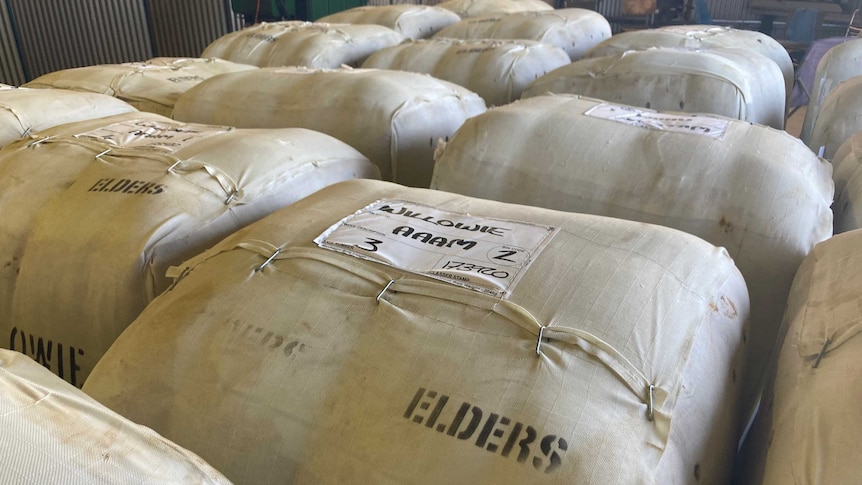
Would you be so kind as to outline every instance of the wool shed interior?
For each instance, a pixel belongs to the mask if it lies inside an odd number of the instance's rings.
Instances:
[[[0,464],[0,483],[318,483],[823,484],[858,484],[862,361],[856,352],[862,315],[862,154],[862,0],[81,0],[9,0],[0,3]]]

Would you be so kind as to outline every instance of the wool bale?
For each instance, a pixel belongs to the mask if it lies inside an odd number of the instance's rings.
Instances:
[[[841,82],[857,76],[862,76],[862,38],[842,43],[829,49],[819,61],[814,77],[811,95],[805,115],[800,138],[806,143],[810,140],[813,128],[819,115],[822,103],[828,94]]]
[[[329,184],[351,178],[378,176],[377,168],[354,149],[326,135],[302,129],[244,130],[181,123],[155,115],[141,118],[139,114],[104,119],[102,125],[66,126],[33,142],[8,145],[0,157],[0,202],[3,212],[14,214],[9,225],[4,224],[3,260],[5,264],[0,324],[1,344],[29,355],[70,383],[80,386],[103,352],[152,299],[170,285],[165,269],[208,247],[230,233]]]
[[[49,92],[6,85],[0,85],[0,147],[34,132],[44,130],[61,124],[109,116],[124,113],[137,112],[135,108],[124,102],[106,95],[58,90]]]
[[[461,20],[457,14],[449,10],[435,6],[406,4],[397,4],[395,5],[371,6],[357,7],[339,12],[320,18],[317,22],[336,24],[342,23],[349,24],[375,24],[387,27],[401,34],[410,39],[418,39],[430,37],[438,31]]]
[[[302,127],[329,134],[356,148],[378,166],[383,179],[405,185],[428,187],[433,169],[433,153],[438,139],[449,137],[470,117],[485,111],[484,101],[475,93],[454,84],[416,73],[367,69],[318,70],[299,68],[267,68],[254,71],[226,74],[202,83],[182,95],[175,108],[174,118],[188,122],[226,125],[251,128]]]
[[[578,94],[617,103],[662,111],[675,111],[691,113],[710,113],[767,125],[780,129],[784,127],[785,96],[781,71],[777,65],[758,53],[727,49],[696,50],[660,48],[641,51],[629,51],[619,55],[581,60],[555,70],[536,80],[524,90],[523,98],[554,93]]]
[[[226,478],[196,455],[165,439],[150,429],[132,422],[110,410],[74,387],[69,385],[29,358],[17,352],[0,349],[0,433],[0,482],[7,484],[41,483],[86,484],[114,484],[129,483],[158,485],[168,483],[201,484],[231,484]]]
[[[800,262],[816,243],[832,235],[832,185],[830,164],[817,158],[801,141],[783,131],[722,117],[655,112],[568,95],[535,97],[494,109],[467,122],[438,155],[432,188],[475,197],[581,213],[588,213],[664,225],[688,232],[727,249],[746,279],[751,297],[752,321],[747,338],[752,354],[747,372],[746,401],[753,403],[778,332],[792,278]]]
[[[564,49],[572,60],[578,59],[592,47],[611,36],[611,26],[601,14],[591,10],[574,8],[545,11],[532,11],[513,13],[487,15],[465,19],[438,32],[433,36],[463,39],[514,39],[531,40],[553,44]]]
[[[836,197],[842,193],[848,182],[862,164],[862,132],[858,132],[847,139],[836,151],[832,159],[833,171],[833,179],[835,186],[835,191]]]
[[[143,111],[169,116],[177,99],[180,94],[203,80],[222,73],[248,70],[256,67],[217,59],[177,58],[160,57],[141,62],[99,65],[68,69],[52,72],[39,77],[25,84],[24,87],[65,89],[103,94],[118,98]]]
[[[213,57],[261,67],[280,66],[304,66],[314,68],[336,68],[342,65],[357,67],[372,53],[382,48],[398,44],[406,39],[404,35],[381,25],[359,25],[315,23],[296,21],[262,22],[225,35],[215,40],[206,47],[201,57]]]
[[[553,10],[552,6],[541,0],[449,0],[436,4],[437,7],[446,9],[454,12],[462,18],[474,17],[488,15],[514,13],[528,11],[544,11]]]
[[[840,83],[827,94],[820,106],[820,111],[813,125],[808,145],[812,150],[818,153],[823,152],[823,156],[829,160],[833,159],[839,147],[855,134],[862,131],[862,76],[855,76]]]
[[[794,82],[795,73],[792,60],[786,49],[777,41],[771,37],[760,32],[713,25],[674,25],[651,29],[635,30],[617,34],[595,46],[583,56],[587,58],[616,56],[630,50],[645,50],[651,48],[680,48],[706,50],[717,48],[737,49],[759,53],[773,60],[780,68],[784,77],[786,97],[790,95]]]
[[[862,228],[862,176],[859,169],[862,164],[862,132],[859,132],[845,141],[837,151],[833,161],[833,178],[835,185],[835,201],[833,205],[834,223],[834,233],[841,233]]]
[[[525,40],[464,40],[444,38],[436,38],[402,44],[382,49],[371,56],[363,63],[362,68],[388,69],[424,73],[462,86],[481,96],[488,105],[503,105],[519,99],[523,90],[530,82],[556,68],[569,64],[570,60],[565,51],[555,45]]]
[[[765,456],[765,472],[761,483],[765,485],[796,483],[821,484],[849,484],[858,482],[858,469],[854,464],[862,452],[858,438],[862,428],[859,406],[862,395],[862,341],[859,337],[862,302],[859,289],[862,284],[862,255],[859,250],[862,239],[862,231],[852,231],[832,238],[817,245],[801,265],[793,282],[784,323],[787,333],[782,345],[771,391],[763,407],[767,412],[757,418],[764,421],[761,456]]]
[[[174,270],[183,276],[173,288],[156,299],[112,347],[83,388],[107,406],[145,424],[194,451],[239,483],[313,482],[318,483],[570,483],[606,485],[640,483],[724,483],[735,450],[738,384],[732,374],[741,365],[743,329],[749,311],[745,284],[726,251],[680,231],[641,223],[506,204],[373,181],[352,181],[331,186],[240,231]]]

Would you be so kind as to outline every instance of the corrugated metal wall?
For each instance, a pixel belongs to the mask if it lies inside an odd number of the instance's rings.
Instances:
[[[30,79],[60,69],[97,64],[144,60],[152,57],[144,5],[141,0],[47,0],[6,0],[11,8],[20,37],[21,56]]]
[[[231,11],[229,0],[148,0],[154,55],[170,57],[198,57],[211,42],[220,37],[241,27],[241,19]]]
[[[19,85],[25,82],[25,74],[18,49],[18,45],[10,16],[10,12],[7,3],[4,1],[0,3],[0,82],[7,84]]]

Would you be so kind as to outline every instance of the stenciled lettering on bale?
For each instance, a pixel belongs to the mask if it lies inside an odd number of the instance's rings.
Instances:
[[[79,386],[77,379],[77,373],[81,368],[77,361],[77,357],[82,357],[86,354],[83,349],[73,347],[39,337],[32,334],[28,334],[14,326],[10,332],[9,349],[29,356],[37,362],[74,386]],[[64,355],[64,347],[68,350]],[[53,353],[56,348],[56,355]],[[68,358],[68,362],[64,359]]]
[[[154,195],[164,193],[167,188],[165,185],[156,183],[137,180],[106,178],[101,178],[86,191],[91,192],[104,192],[134,194],[143,194]]]
[[[568,448],[568,443],[564,438],[551,434],[545,435],[538,443],[541,454],[535,453],[533,448],[539,435],[535,428],[494,413],[489,413],[474,443],[478,447],[493,453],[499,452],[502,457],[508,458],[518,444],[516,459],[519,463],[530,463],[537,470],[546,473],[552,473],[561,467],[563,455]],[[480,407],[464,401],[452,417],[451,412],[452,406],[447,407],[450,396],[420,387],[410,402],[404,414],[405,418],[436,431],[461,440],[468,440],[475,435],[486,414]],[[465,422],[469,411],[471,417]],[[509,436],[503,440],[508,430]]]

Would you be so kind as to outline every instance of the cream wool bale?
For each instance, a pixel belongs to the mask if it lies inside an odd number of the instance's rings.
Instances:
[[[56,90],[49,92],[6,85],[0,85],[0,147],[26,136],[30,133],[44,130],[61,124],[98,118],[124,113],[136,112],[138,110],[123,101],[105,95]]]
[[[548,483],[611,484],[704,482],[723,483],[735,448],[734,405],[738,388],[731,375],[742,359],[742,329],[749,310],[745,284],[726,252],[692,236],[658,226],[501,203],[371,181],[354,181],[331,186],[229,237],[175,271],[186,275],[173,288],[156,299],[112,347],[86,383],[84,390],[113,409],[150,426],[196,452],[238,483]]]
[[[462,18],[467,18],[488,15],[513,13],[529,11],[548,11],[554,9],[551,5],[541,0],[450,0],[436,4],[437,7],[449,10],[454,12]]]
[[[570,8],[547,11],[536,11],[489,15],[465,19],[436,33],[433,37],[442,37],[464,39],[513,39],[532,40],[552,44],[564,49],[572,60],[578,59],[592,47],[611,36],[611,26],[601,14],[587,9]]]
[[[851,179],[862,164],[862,130],[849,138],[839,147],[832,159],[833,171],[833,179],[835,186],[835,191],[836,197],[843,192],[849,180]]]
[[[202,57],[213,57],[261,67],[282,66],[302,66],[314,68],[337,68],[343,65],[358,67],[369,55],[382,48],[398,44],[406,40],[405,36],[389,28],[379,25],[365,25],[333,24],[286,21],[270,23],[263,22],[225,35],[210,43],[202,53]]]
[[[555,93],[577,94],[602,99],[611,102],[657,110],[693,113],[709,113],[767,125],[781,130],[784,125],[785,99],[782,74],[779,67],[758,53],[727,49],[712,49],[708,51],[661,48],[641,51],[630,51],[614,56],[581,60],[553,71],[531,83],[524,91],[523,98]]]
[[[378,169],[354,149],[326,135],[302,129],[244,130],[186,124],[167,119],[137,119],[127,116],[92,130],[79,130],[75,136],[49,138],[38,150],[24,147],[0,161],[0,169],[7,178],[26,164],[41,163],[44,171],[61,164],[77,165],[78,171],[47,181],[26,177],[8,182],[14,196],[31,189],[45,202],[25,210],[26,239],[15,247],[21,256],[13,291],[10,322],[0,328],[11,348],[31,356],[74,385],[80,386],[103,352],[150,301],[171,283],[164,275],[167,267],[203,250],[239,228],[335,182],[358,177],[377,177]],[[28,204],[10,201],[4,213]],[[65,357],[51,347],[67,349]]]
[[[218,74],[255,69],[253,66],[215,59],[172,58],[160,57],[141,62],[99,65],[62,70],[46,74],[23,85],[32,88],[66,89],[104,94],[118,98],[140,110],[170,116],[175,103],[180,94],[200,82]]]
[[[696,235],[728,250],[748,283],[752,307],[752,325],[747,334],[752,355],[747,374],[746,400],[753,402],[780,325],[789,288],[798,265],[815,244],[832,235],[832,185],[830,164],[817,158],[802,142],[786,132],[726,118],[642,110],[569,95],[535,97],[491,110],[468,121],[438,155],[431,188],[475,197],[581,213],[588,213],[664,225]]]
[[[810,140],[812,131],[820,111],[822,103],[826,97],[839,83],[857,76],[862,76],[862,39],[845,42],[829,49],[823,56],[819,62],[814,77],[813,88],[806,112],[800,137],[806,143]]]
[[[759,53],[773,60],[780,68],[784,78],[786,98],[790,94],[794,83],[794,68],[792,60],[788,52],[778,41],[767,35],[760,32],[710,25],[676,25],[652,29],[637,30],[619,33],[595,46],[585,54],[584,58],[618,56],[629,50],[645,50],[651,48],[679,48],[705,50],[717,48],[738,49]]]
[[[813,125],[808,145],[812,150],[819,153],[822,148],[824,157],[831,160],[840,146],[854,134],[862,131],[862,76],[856,76],[840,83],[825,97],[820,107],[820,111]]]
[[[396,5],[372,6],[357,7],[320,18],[316,22],[337,24],[341,23],[352,24],[375,24],[387,27],[401,34],[410,39],[428,38],[438,31],[461,20],[457,14],[449,10],[435,6],[406,4],[398,4]]]
[[[503,41],[499,40],[465,40],[442,38],[436,38],[403,44],[383,49],[370,56],[363,64],[362,68],[390,69],[424,73],[462,86],[481,96],[488,105],[503,105],[519,99],[523,90],[530,82],[556,68],[569,64],[570,59],[564,50],[554,45],[532,41],[520,40]]]
[[[839,235],[818,245],[801,265],[794,281],[785,318],[787,333],[781,350],[771,395],[766,407],[773,412],[764,417],[767,424],[763,443],[770,442],[767,450],[765,446],[760,450],[765,457],[764,485],[795,483],[818,484],[848,484],[858,482],[858,458],[862,452],[858,437],[862,429],[859,406],[862,395],[862,341],[859,334],[862,319],[860,295],[862,257],[858,249],[862,241],[862,232],[854,231]]]
[[[841,183],[841,192],[836,191],[836,199],[833,205],[834,221],[834,233],[841,233],[862,228],[862,173],[859,169],[860,160],[862,152],[857,152],[847,155],[835,169],[841,171],[836,178],[836,187]],[[837,178],[847,176],[844,180]],[[850,173],[850,169],[855,169]]]
[[[0,152],[0,205],[3,215],[3,222],[0,226],[0,347],[11,348],[10,338],[13,325],[11,320],[12,300],[27,237],[39,210],[53,197],[75,181],[78,175],[95,160],[94,155],[100,153],[106,149],[103,143],[89,143],[89,139],[82,139],[77,143],[45,144],[45,140],[70,138],[76,134],[97,129],[112,121],[131,119],[159,121],[165,118],[159,115],[135,111],[129,114],[71,123],[40,131],[39,136],[33,135],[5,146]],[[34,90],[29,91],[50,95],[56,92],[99,97],[123,103],[109,96],[58,90]],[[74,358],[75,352],[69,354],[67,349],[67,358]],[[65,368],[70,369],[67,361]]]
[[[268,68],[248,72],[223,75],[200,84],[183,95],[176,105],[173,117],[182,121],[253,128],[301,127],[329,134],[356,148],[379,167],[382,179],[405,185],[427,187],[433,171],[433,153],[438,139],[449,137],[469,118],[485,111],[485,103],[478,95],[457,85],[416,73],[382,70],[358,69],[317,70],[298,68]]]
[[[148,484],[159,485],[167,483],[202,484],[231,484],[226,478],[196,455],[172,443],[148,428],[134,423],[110,410],[82,392],[59,379],[34,361],[19,353],[0,349],[0,463],[0,482],[8,485],[61,483],[66,484]]]

